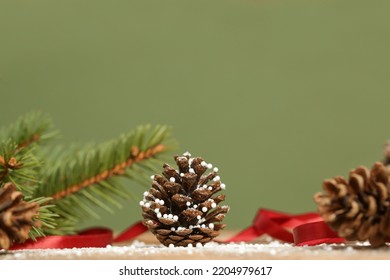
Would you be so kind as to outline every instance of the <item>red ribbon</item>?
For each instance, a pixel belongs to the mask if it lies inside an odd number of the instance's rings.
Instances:
[[[35,242],[31,239],[21,244],[16,244],[10,248],[11,250],[30,249],[61,249],[72,248],[95,247],[104,247],[115,242],[121,242],[130,240],[146,231],[147,229],[140,221],[128,228],[116,238],[113,238],[113,233],[111,229],[103,228],[93,228],[82,231],[75,235],[55,236],[50,236],[38,238]]]
[[[323,243],[338,243],[345,242],[345,239],[339,238],[335,232],[331,230],[318,214],[309,212],[301,214],[289,214],[267,209],[260,209],[257,214],[251,226],[224,242],[233,242],[250,241],[263,235],[266,234],[276,239],[294,244],[298,246],[309,245],[317,245]]]
[[[298,246],[309,245],[317,245],[323,243],[338,243],[345,242],[345,239],[338,237],[336,233],[332,231],[317,213],[289,214],[267,209],[260,209],[257,214],[251,226],[237,234],[237,235],[222,242],[247,242],[266,234],[276,239],[294,244]],[[105,228],[94,228],[83,231],[76,235],[60,236],[50,236],[39,238],[35,241],[29,240],[22,244],[16,244],[10,250],[29,249],[42,249],[55,248],[59,249],[72,248],[95,247],[105,247],[114,242],[127,242],[148,230],[140,221],[125,230],[118,236],[114,239],[112,230]]]

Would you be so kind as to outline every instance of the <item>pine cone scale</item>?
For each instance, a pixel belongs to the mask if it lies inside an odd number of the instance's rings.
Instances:
[[[5,183],[0,189],[0,248],[7,249],[15,242],[24,242],[29,236],[29,232],[33,226],[39,227],[41,223],[33,220],[38,214],[40,206],[33,202],[29,203],[22,200],[23,196],[21,192],[17,191],[15,185],[11,183]]]
[[[176,170],[168,164],[164,164],[162,175],[153,175],[152,189],[144,194],[144,198],[140,203],[143,213],[144,220],[143,223],[147,226],[160,242],[166,246],[172,244],[176,246],[186,246],[197,243],[204,244],[217,237],[225,225],[220,223],[229,209],[226,205],[222,207],[217,205],[226,199],[224,195],[214,195],[222,189],[220,179],[217,172],[219,170],[215,168],[209,173],[205,175],[206,170],[212,168],[212,164],[208,164],[200,157],[192,158],[189,154],[174,157],[179,170]]]
[[[350,172],[348,181],[339,176],[329,180],[325,180],[323,184],[324,193],[317,193],[314,197],[319,212],[323,219],[337,232],[339,236],[351,241],[357,240],[362,241],[368,240],[372,246],[382,246],[390,237],[390,206],[389,196],[390,184],[389,180],[390,172],[382,163],[379,162],[374,164],[370,170],[364,167],[358,167]]]

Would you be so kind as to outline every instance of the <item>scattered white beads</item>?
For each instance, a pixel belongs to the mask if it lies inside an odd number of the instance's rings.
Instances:
[[[142,194],[145,196],[146,196],[150,193],[146,191]]]
[[[206,228],[205,224],[202,224],[201,226],[202,228]]]
[[[192,230],[194,227],[193,225],[190,225],[189,228],[190,229]]]
[[[191,168],[189,169],[189,173],[190,173],[194,174],[195,172],[193,168]]]
[[[186,202],[186,206],[190,206],[192,204],[190,202]]]
[[[207,168],[210,169],[212,169],[213,166],[210,162],[208,165],[207,163]]]
[[[220,170],[216,167],[214,167],[213,171],[216,172],[218,172]]]
[[[226,186],[223,182],[220,186],[222,190],[223,188],[223,190],[226,189]]]
[[[187,156],[191,157],[191,155],[188,151],[184,153],[183,152],[183,156]]]
[[[161,213],[157,213],[157,218],[161,218],[162,216],[162,214]]]
[[[200,220],[201,218],[200,214],[199,216],[198,214],[197,219]]]
[[[189,160],[189,165],[191,166],[193,162],[193,160],[195,159],[191,158]]]
[[[162,205],[166,204],[165,203],[164,200],[159,200],[159,204]]]
[[[199,208],[198,207],[198,205],[194,204],[193,207],[195,209]]]
[[[174,244],[171,243],[171,245],[170,243],[168,247],[170,248],[174,248],[175,247]]]
[[[139,204],[140,206],[144,206],[145,202],[144,201],[140,201]]]
[[[208,211],[207,207],[203,207],[202,210],[203,212],[207,212]]]
[[[160,200],[161,199],[156,198],[155,201],[155,202],[159,204]]]
[[[210,191],[213,189],[210,185],[207,189]]]
[[[155,175],[151,175],[150,177],[153,181],[155,179]]]
[[[168,217],[169,219],[173,219],[173,215],[171,214],[169,214]]]
[[[148,201],[147,204],[146,202],[144,206],[148,208],[150,207],[150,203]]]
[[[200,248],[204,246],[200,243],[197,243],[196,246],[198,248]]]
[[[207,188],[207,185],[205,184],[201,187],[206,188]]]
[[[169,215],[165,214],[164,213],[163,218],[167,219],[169,217],[167,216]]]
[[[175,231],[175,228],[173,227],[172,226],[171,231]]]
[[[216,181],[220,181],[220,176],[215,176],[217,177],[213,178],[213,181],[218,182]]]
[[[170,179],[170,182],[174,183],[176,181],[174,177],[170,177],[169,181]]]
[[[193,246],[190,242],[187,246],[190,248],[194,247]]]
[[[160,212],[160,210],[161,209],[157,208],[155,209],[154,210],[154,211],[156,214]]]
[[[202,161],[201,164],[201,166],[206,167],[207,167],[207,163],[204,161]]]
[[[183,177],[184,177],[185,174],[184,173],[180,173],[180,176]]]
[[[216,208],[217,205],[214,201],[211,205],[211,206],[213,209]]]
[[[178,219],[179,219],[177,215],[174,215],[173,218],[173,220],[178,221]]]

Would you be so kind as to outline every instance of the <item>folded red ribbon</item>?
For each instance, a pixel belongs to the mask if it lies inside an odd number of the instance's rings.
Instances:
[[[317,245],[323,243],[338,243],[345,242],[345,239],[338,237],[336,233],[332,231],[317,213],[289,214],[267,209],[260,209],[257,214],[251,226],[229,239],[224,241],[224,243],[233,242],[247,242],[266,234],[276,239],[294,244],[298,246],[309,245]],[[114,242],[127,242],[148,230],[141,222],[137,222],[121,233],[118,237],[114,238],[112,230],[105,228],[94,228],[83,231],[76,235],[60,236],[50,236],[39,238],[35,241],[29,240],[22,244],[16,244],[10,250],[27,249],[40,249],[55,248],[59,249],[70,248],[95,247],[105,247]]]
[[[72,248],[95,247],[104,247],[115,242],[121,242],[130,240],[146,231],[148,229],[140,222],[138,222],[128,228],[116,238],[113,238],[113,233],[111,229],[105,228],[93,228],[82,231],[75,235],[55,236],[50,236],[38,238],[35,242],[31,239],[21,244],[16,244],[10,248],[11,250],[30,249],[61,249]]]
[[[233,242],[250,241],[263,235],[266,234],[276,239],[294,244],[298,246],[309,245],[317,245],[323,243],[338,243],[345,242],[345,239],[339,238],[335,232],[331,230],[318,214],[309,212],[301,214],[289,214],[267,209],[260,209],[255,218],[252,225],[235,236],[225,241],[226,242]]]

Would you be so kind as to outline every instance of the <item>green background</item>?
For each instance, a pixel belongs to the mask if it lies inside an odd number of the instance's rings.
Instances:
[[[264,207],[291,212],[315,211],[312,195],[321,189],[322,181],[336,175],[347,175],[349,170],[361,164],[369,166],[382,158],[382,145],[390,136],[389,113],[390,34],[389,1],[329,0],[236,0],[159,1],[37,0],[0,0],[0,84],[1,124],[7,124],[28,111],[40,110],[51,115],[63,136],[60,141],[67,143],[83,141],[105,141],[144,123],[172,125],[175,138],[180,142],[180,153],[188,150],[194,155],[199,155],[219,167],[231,210],[226,220],[231,230],[248,226],[258,208]],[[134,200],[114,216],[105,213],[101,221],[91,220],[85,225],[108,225],[120,230],[140,218],[140,209]],[[138,198],[144,190],[132,186]]]

